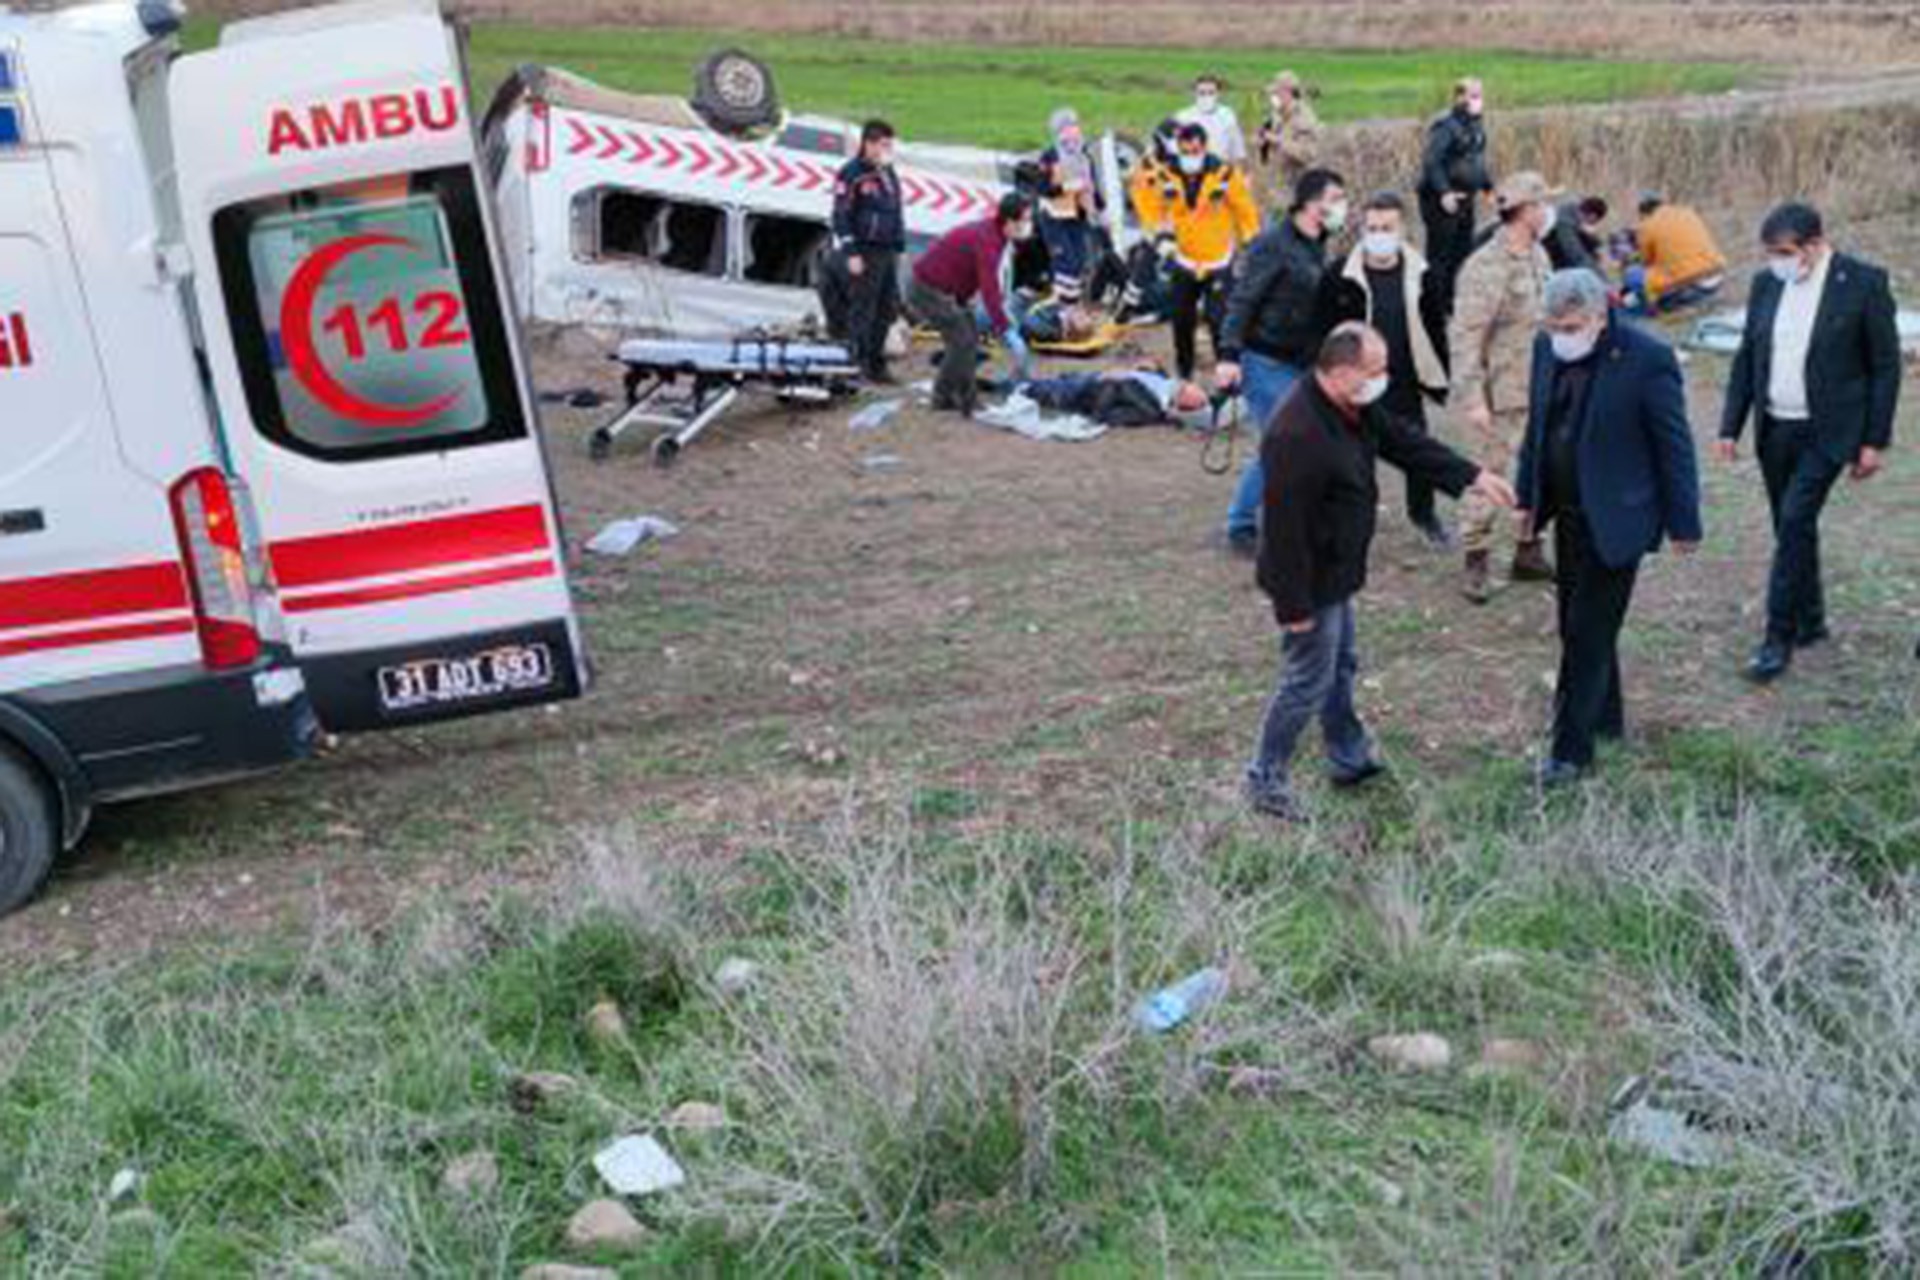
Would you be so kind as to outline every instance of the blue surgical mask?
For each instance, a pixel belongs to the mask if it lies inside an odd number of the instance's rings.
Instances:
[[[1197,175],[1203,170],[1207,158],[1204,154],[1200,155],[1192,155],[1183,153],[1179,157],[1179,166],[1183,173],[1190,175]]]

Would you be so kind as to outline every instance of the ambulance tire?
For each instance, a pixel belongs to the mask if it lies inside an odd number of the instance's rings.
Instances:
[[[0,917],[32,900],[46,880],[59,847],[56,804],[50,783],[36,766],[13,749],[0,744]]]
[[[740,50],[730,48],[711,55],[698,67],[692,105],[698,114],[716,130],[729,133],[745,133],[778,125],[781,115],[778,97],[771,72],[765,63]]]

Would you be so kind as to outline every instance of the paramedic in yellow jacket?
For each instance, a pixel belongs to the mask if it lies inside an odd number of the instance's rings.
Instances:
[[[1242,170],[1209,153],[1206,129],[1200,124],[1185,124],[1179,129],[1174,167],[1144,166],[1132,194],[1143,227],[1159,235],[1169,268],[1178,377],[1189,380],[1195,375],[1197,328],[1203,312],[1216,348],[1224,319],[1233,263],[1240,248],[1260,232],[1260,216]]]

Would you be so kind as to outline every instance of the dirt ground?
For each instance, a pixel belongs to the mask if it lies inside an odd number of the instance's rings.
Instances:
[[[1223,514],[1231,480],[1202,472],[1197,440],[1165,429],[1116,432],[1092,444],[1039,444],[911,407],[877,433],[851,433],[847,407],[803,413],[763,405],[737,411],[665,472],[632,439],[603,465],[587,460],[586,436],[607,410],[548,409],[546,422],[570,541],[575,548],[608,519],[650,512],[673,519],[683,535],[618,561],[575,554],[576,586],[598,684],[587,700],[556,710],[350,741],[322,761],[245,785],[109,810],[39,903],[0,926],[0,957],[100,964],[154,947],[212,945],[330,915],[370,926],[425,896],[466,902],[544,880],[580,831],[625,821],[682,857],[722,858],[834,809],[849,788],[963,804],[974,826],[1095,824],[1129,777],[1176,778],[1224,813],[1276,666],[1275,628],[1246,566],[1203,545]],[[1737,674],[1752,641],[1769,545],[1756,468],[1707,463],[1709,540],[1697,558],[1652,560],[1643,575],[1627,639],[1629,717],[1642,740],[1695,726],[1779,735],[1868,707],[1888,682],[1911,682],[1920,603],[1920,470],[1903,451],[1869,489],[1842,488],[1826,524],[1836,643],[1811,652],[1778,689],[1755,692]],[[1399,515],[1399,478],[1392,476],[1362,615],[1364,706],[1409,787],[1538,749],[1555,658],[1550,591],[1512,586],[1484,610],[1459,599],[1456,560],[1425,548]],[[1725,360],[1695,355],[1689,367],[1696,430],[1704,444],[1716,425]],[[543,359],[541,387],[617,389],[604,359]],[[1878,260],[1911,265],[1920,254],[1905,225],[1881,224],[1844,238]]]

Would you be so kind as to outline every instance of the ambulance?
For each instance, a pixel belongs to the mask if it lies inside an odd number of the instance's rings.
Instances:
[[[309,755],[325,733],[376,730],[573,698],[586,673],[551,487],[468,106],[461,44],[431,1],[348,4],[232,24],[214,50],[181,56],[173,6],[124,1],[44,12],[0,11],[0,912],[31,897],[59,852],[78,843],[96,806],[279,767]]]

